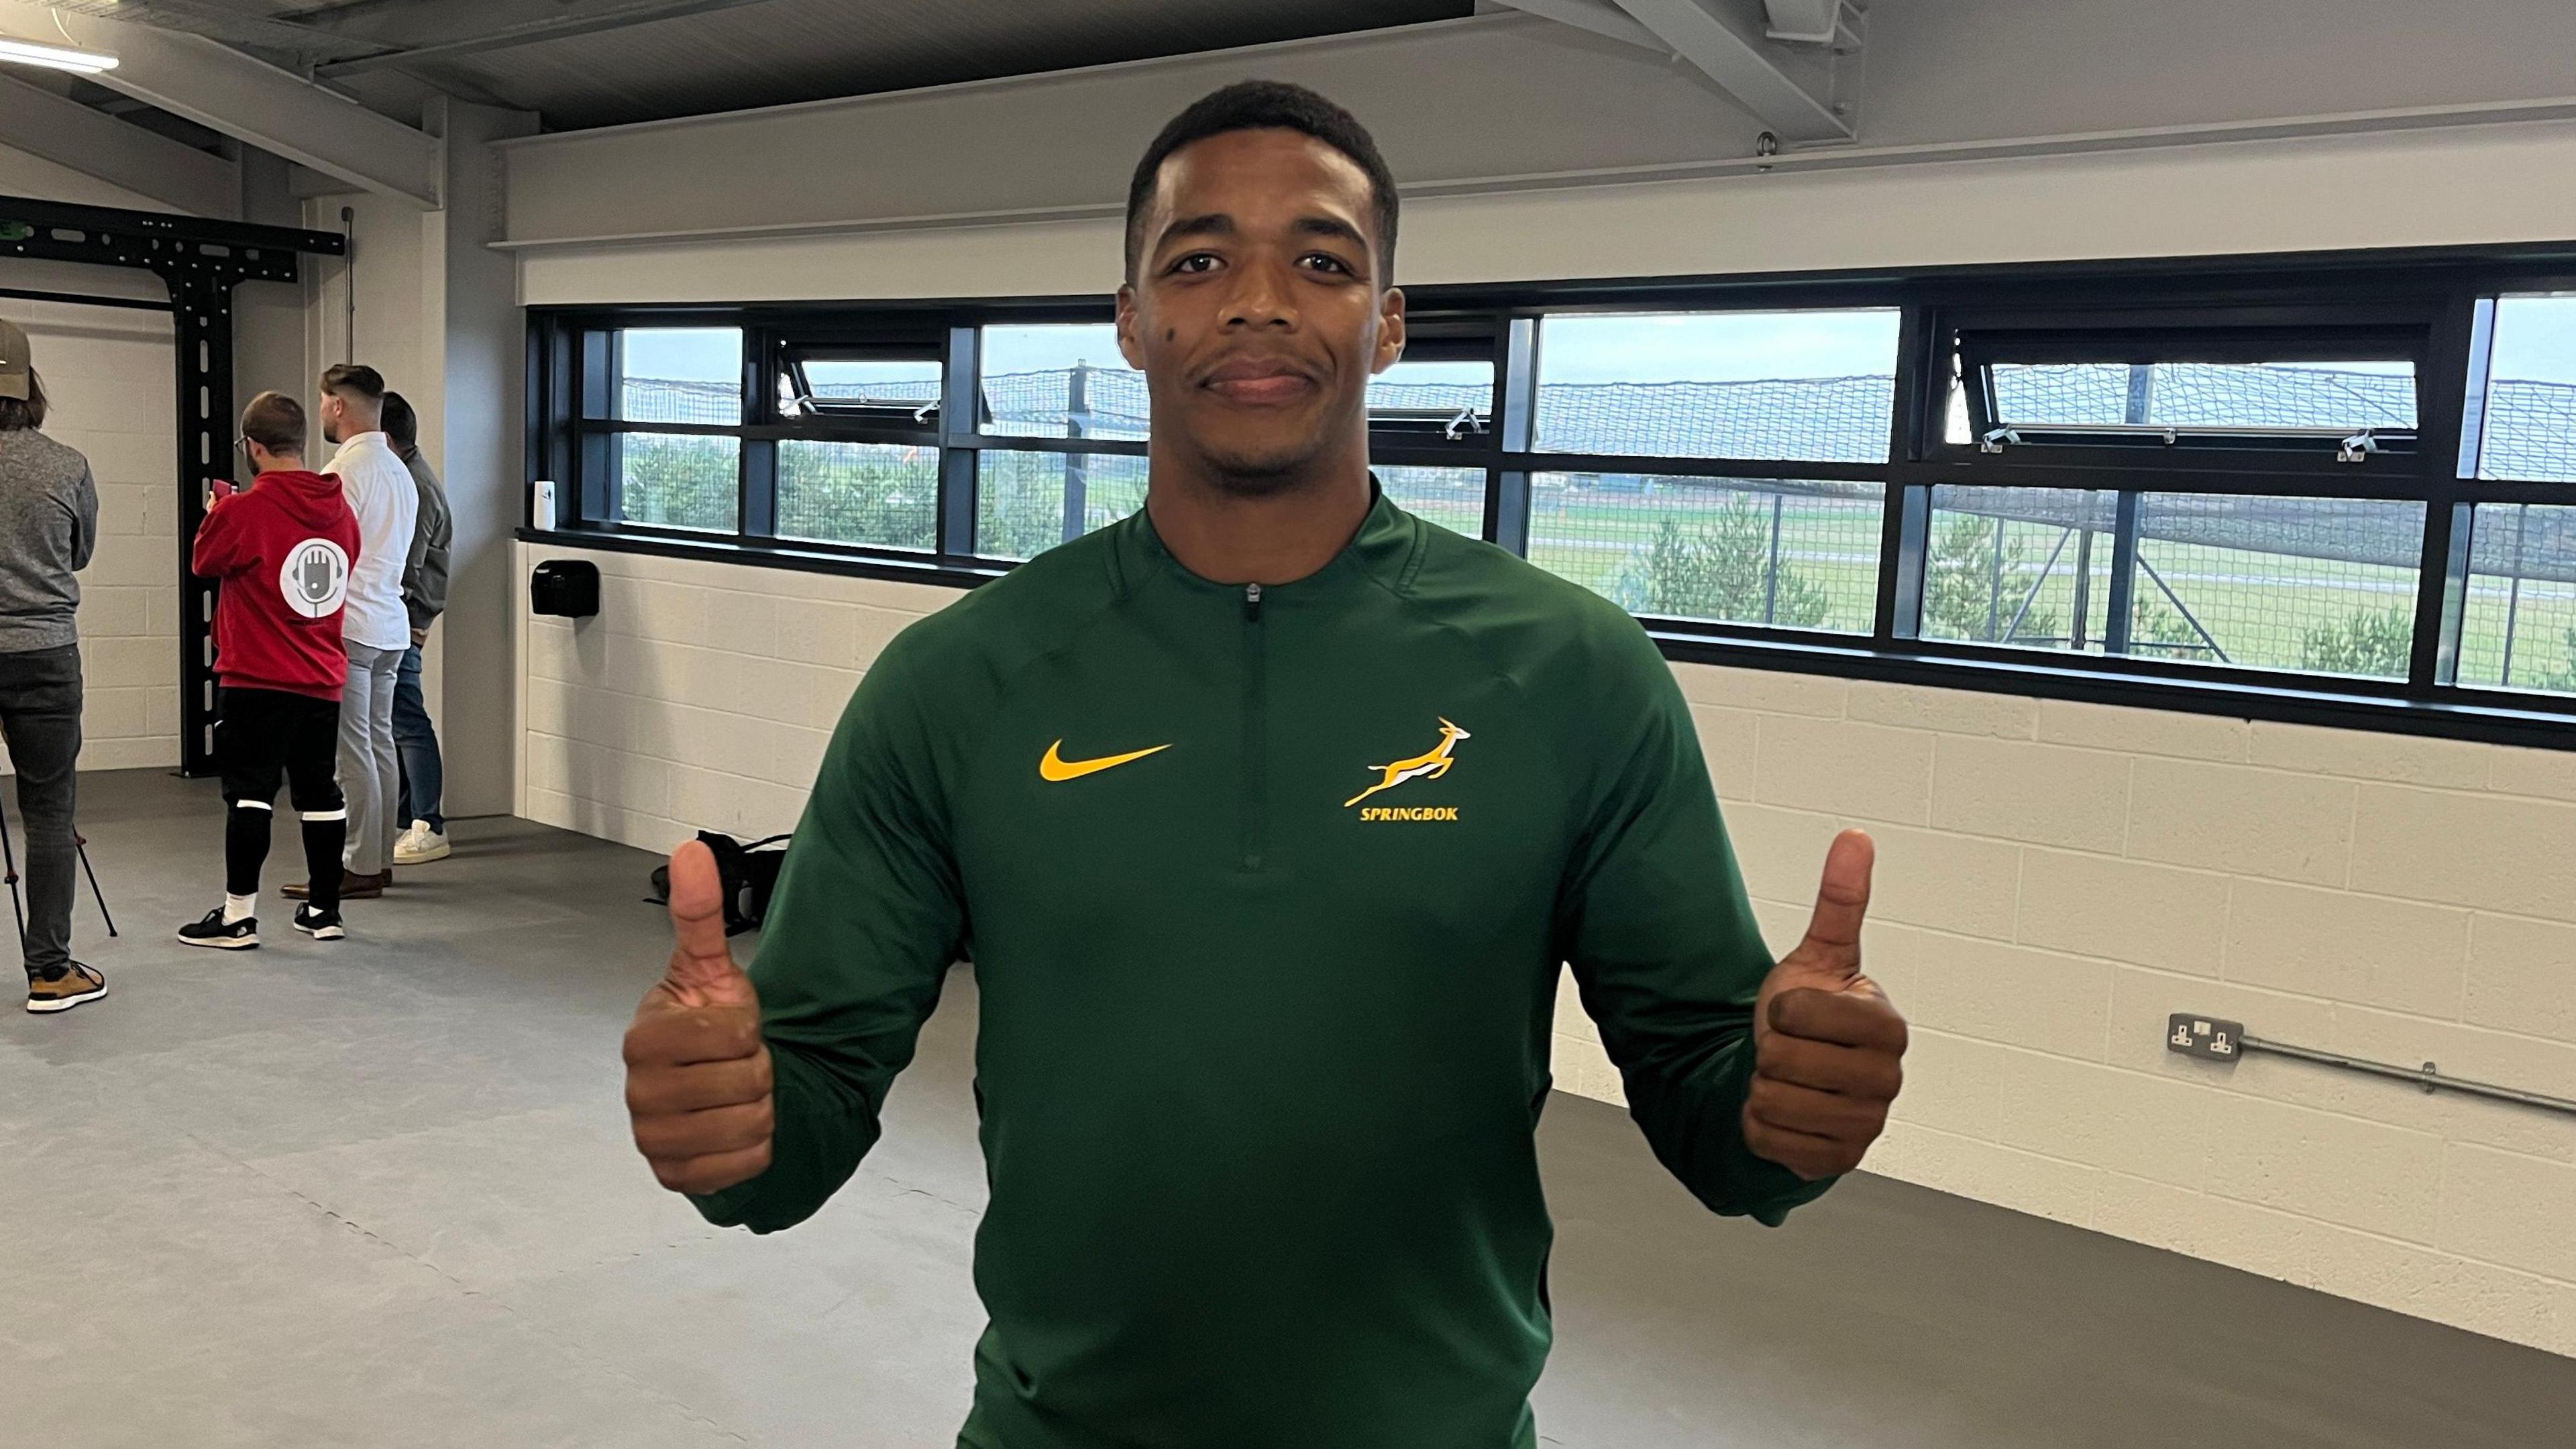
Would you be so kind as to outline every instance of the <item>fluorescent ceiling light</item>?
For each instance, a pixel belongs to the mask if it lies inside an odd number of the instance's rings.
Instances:
[[[0,63],[18,63],[68,71],[80,74],[97,74],[116,67],[119,63],[115,55],[33,43],[11,39],[0,39]]]

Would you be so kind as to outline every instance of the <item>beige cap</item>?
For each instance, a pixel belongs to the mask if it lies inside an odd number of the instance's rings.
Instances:
[[[4,319],[0,319],[0,398],[24,400],[30,396],[31,359],[28,338],[22,329]]]

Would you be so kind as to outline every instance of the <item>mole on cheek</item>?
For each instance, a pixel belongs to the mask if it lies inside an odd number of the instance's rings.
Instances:
[[[1176,328],[1167,328],[1166,337],[1166,342],[1171,342],[1176,340],[1177,334]]]

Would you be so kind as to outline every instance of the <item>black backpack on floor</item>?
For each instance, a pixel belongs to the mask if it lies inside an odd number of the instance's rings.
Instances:
[[[727,936],[738,935],[762,924],[772,898],[790,834],[780,834],[746,843],[723,833],[700,831],[696,839],[708,845],[715,858],[723,890],[725,928]],[[668,864],[655,867],[650,876],[653,903],[667,904],[669,896]]]

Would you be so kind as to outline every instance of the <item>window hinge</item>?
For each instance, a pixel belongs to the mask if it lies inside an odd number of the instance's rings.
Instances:
[[[2336,457],[2339,463],[2358,464],[2365,462],[2371,455],[2380,451],[2380,447],[2371,430],[2365,429],[2340,441]]]
[[[1999,454],[2005,451],[2006,445],[2017,445],[2022,441],[2015,429],[2008,427],[1997,427],[1984,434],[1979,443],[1979,452],[1987,454]]]
[[[1486,420],[1472,408],[1462,410],[1443,427],[1443,437],[1450,441],[1456,441],[1466,434],[1471,433],[1481,435],[1486,431]]]
[[[915,410],[912,415],[912,419],[916,424],[925,423],[939,410],[939,404],[935,401],[923,405]]]

